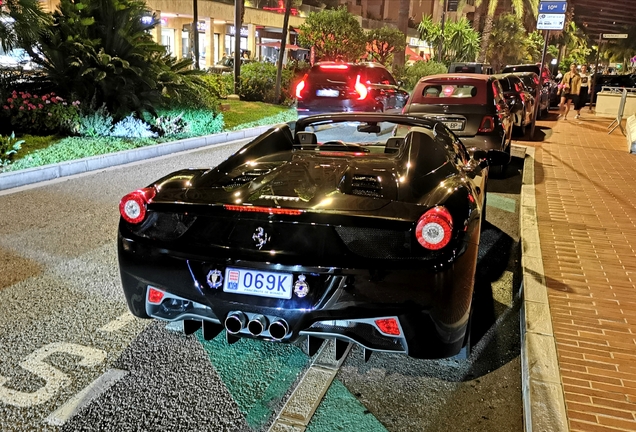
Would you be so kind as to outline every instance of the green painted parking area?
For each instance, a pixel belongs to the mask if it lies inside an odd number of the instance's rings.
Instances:
[[[298,347],[289,344],[269,343],[244,338],[231,345],[227,343],[224,331],[211,341],[204,341],[200,330],[197,335],[211,362],[244,415],[249,426],[255,429],[261,428],[270,418],[286,393],[309,363],[310,359]]]
[[[310,366],[311,360],[301,349],[294,345],[265,342],[244,338],[231,345],[227,343],[224,332],[209,341],[205,341],[199,331],[197,336],[209,358],[252,430],[262,430],[283,405],[283,399],[290,394],[293,387]],[[386,432],[385,428],[340,381],[334,380],[325,395],[305,430],[309,432],[343,431],[360,430],[371,432]]]

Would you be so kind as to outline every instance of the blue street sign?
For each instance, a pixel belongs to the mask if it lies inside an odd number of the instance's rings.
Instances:
[[[539,5],[539,13],[543,13],[558,14],[563,13],[563,14],[567,12],[567,1],[541,1]]]

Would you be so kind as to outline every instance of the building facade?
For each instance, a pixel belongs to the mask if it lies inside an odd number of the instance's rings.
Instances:
[[[270,7],[266,10],[249,7],[249,2],[245,10],[242,28],[237,30],[234,25],[234,5],[210,0],[197,0],[198,17],[199,57],[201,67],[212,67],[223,57],[233,55],[235,38],[240,37],[241,52],[256,60],[275,61],[278,55],[284,18],[284,8]],[[194,17],[193,10],[193,0],[146,0],[148,7],[161,22],[153,30],[153,37],[155,41],[165,46],[169,52],[177,58],[193,57],[194,35],[192,29]],[[356,16],[364,29],[378,28],[384,25],[397,26],[397,19],[399,0],[340,0],[340,3]],[[409,16],[414,22],[419,22],[423,16],[430,15],[436,20],[441,19],[443,7],[438,0],[411,0]],[[290,30],[287,43],[295,44],[298,35],[296,29],[302,24],[309,13],[318,9],[303,5],[288,17]],[[409,29],[406,39],[408,47],[423,58],[427,58],[430,51],[427,43],[419,39],[416,29]],[[53,11],[59,5],[59,0],[42,0],[45,10]],[[447,19],[453,19],[458,13],[447,13]],[[470,12],[470,5],[462,13]]]

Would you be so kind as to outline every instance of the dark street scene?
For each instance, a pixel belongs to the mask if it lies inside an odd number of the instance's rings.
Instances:
[[[0,387],[0,430],[9,432],[148,431],[275,432],[636,432],[636,2],[625,0],[246,0],[0,0]]]

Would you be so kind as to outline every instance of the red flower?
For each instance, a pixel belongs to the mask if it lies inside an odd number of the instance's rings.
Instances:
[[[42,109],[43,107],[43,105],[42,104],[38,104],[38,108]]]
[[[12,103],[13,102],[13,98],[9,98],[8,97],[7,102]]]
[[[6,105],[5,105],[2,107],[6,110],[9,110],[9,107]]]
[[[20,106],[19,110],[24,110],[24,106]]]
[[[47,99],[47,96],[45,95],[43,95],[41,99],[44,101],[48,100]]]

